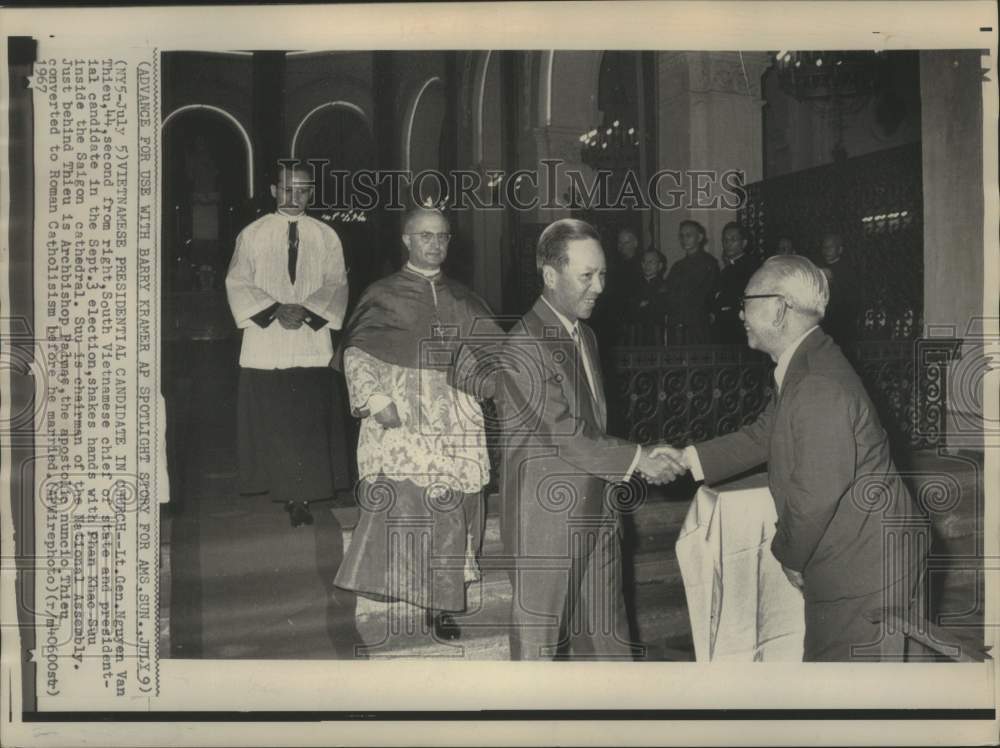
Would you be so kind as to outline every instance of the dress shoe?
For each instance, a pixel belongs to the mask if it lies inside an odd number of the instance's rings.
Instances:
[[[285,511],[289,513],[290,520],[292,528],[304,525],[313,525],[314,519],[309,509],[309,502],[287,501],[284,506]]]
[[[431,610],[427,610],[425,619],[427,625],[433,632],[436,639],[447,641],[453,641],[459,639],[461,635],[461,630],[451,613],[443,612],[436,613]]]

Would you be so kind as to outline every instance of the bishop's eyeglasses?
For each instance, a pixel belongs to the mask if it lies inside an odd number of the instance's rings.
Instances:
[[[422,243],[429,244],[435,240],[438,244],[448,244],[452,237],[451,233],[416,232],[407,235],[418,237]]]

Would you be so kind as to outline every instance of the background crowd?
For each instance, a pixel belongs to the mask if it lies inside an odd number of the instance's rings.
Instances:
[[[625,227],[617,232],[616,251],[609,256],[608,288],[595,314],[595,325],[603,346],[681,346],[715,344],[747,345],[746,333],[739,317],[739,299],[750,278],[765,259],[753,250],[754,245],[749,229],[734,222],[726,224],[720,236],[722,265],[708,249],[709,239],[705,228],[698,221],[688,220],[680,224],[677,241],[686,255],[669,267],[665,255],[652,245],[642,250],[634,230]],[[820,246],[810,254],[827,277],[831,288],[831,302],[822,328],[843,347],[856,341],[857,279],[839,234],[831,232],[824,235]],[[790,239],[783,237],[776,243],[772,255],[798,254]]]

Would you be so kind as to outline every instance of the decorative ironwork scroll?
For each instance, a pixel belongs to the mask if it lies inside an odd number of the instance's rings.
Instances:
[[[679,446],[729,433],[755,420],[773,394],[772,363],[766,356],[740,346],[694,346],[666,348],[620,348],[615,351],[614,366],[618,388],[610,399],[625,415],[625,432],[630,440],[642,443],[666,441]],[[950,339],[858,343],[852,354],[859,374],[895,447],[916,449],[944,445],[945,425],[946,379],[948,363],[958,355],[961,341]]]
[[[754,420],[767,403],[771,389],[771,364],[767,357],[744,347],[730,346],[692,346],[665,348],[618,348],[615,357],[617,390],[612,400],[624,411],[628,439],[643,443],[665,441],[675,444],[686,444],[730,432]]]
[[[959,356],[962,341],[955,339],[920,339],[909,341],[864,342],[857,345],[854,352],[855,365],[893,442],[917,449],[944,445],[946,421],[946,385],[948,364]]]

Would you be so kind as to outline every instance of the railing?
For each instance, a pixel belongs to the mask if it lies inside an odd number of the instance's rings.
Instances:
[[[763,355],[741,346],[692,346],[671,348],[620,348],[615,351],[613,380],[615,384],[615,395],[608,394],[624,418],[626,434],[630,440],[643,443],[662,441],[678,444],[699,441],[732,431],[753,420],[766,405],[770,390],[770,361]]]
[[[766,357],[743,346],[693,346],[673,348],[619,348],[614,351],[613,368],[614,391],[609,393],[609,409],[616,408],[623,422],[618,431],[633,441],[644,443],[663,441],[683,445],[731,432],[754,420],[771,397],[773,363]],[[863,342],[849,353],[895,447],[917,449],[942,445],[945,431],[946,378],[948,362],[958,356],[961,341],[953,339],[919,339],[911,341]]]

